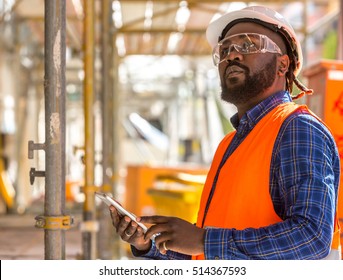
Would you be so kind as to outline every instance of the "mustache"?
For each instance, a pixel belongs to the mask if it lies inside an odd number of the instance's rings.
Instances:
[[[236,60],[232,60],[228,63],[227,64],[225,71],[230,67],[235,66],[236,66],[242,69],[247,73],[249,73],[249,68],[246,66],[240,63]]]

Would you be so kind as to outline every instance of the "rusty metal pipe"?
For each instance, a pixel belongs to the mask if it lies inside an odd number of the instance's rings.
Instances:
[[[59,216],[64,216],[65,206],[65,63],[66,37],[65,39],[66,21],[66,4],[65,0],[59,0],[53,1],[49,0],[45,0],[45,71],[44,84],[45,106],[45,138],[46,179],[44,212],[46,217]],[[45,228],[45,259],[65,259],[65,233],[63,229],[53,229]]]
[[[111,12],[112,0],[103,0],[101,3],[101,59],[102,71],[101,90],[102,126],[102,178],[102,192],[109,192],[113,193],[113,167],[113,120],[112,116],[113,112],[113,103],[112,99],[113,85],[113,79],[111,73],[113,65],[112,31],[113,27],[112,10]],[[102,203],[98,208],[99,225],[98,242],[98,257],[101,259],[112,259],[113,255],[114,234],[113,229],[109,215],[108,206]]]
[[[84,104],[85,126],[85,184],[83,190],[84,190],[85,198],[83,210],[82,244],[83,250],[83,259],[96,259],[96,238],[97,224],[95,218],[96,215],[94,189],[95,191],[94,180],[94,114],[94,55],[95,47],[94,32],[95,4],[94,0],[84,0],[84,7],[85,12],[84,23],[84,69],[85,73],[84,84]]]

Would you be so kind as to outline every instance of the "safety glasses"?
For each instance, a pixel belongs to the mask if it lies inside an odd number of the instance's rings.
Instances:
[[[277,53],[283,55],[278,45],[265,35],[254,33],[240,33],[225,38],[218,43],[214,48],[212,54],[214,64],[217,66],[222,62],[226,60],[229,54],[234,50],[243,55],[259,53],[267,53],[265,52],[273,53]]]

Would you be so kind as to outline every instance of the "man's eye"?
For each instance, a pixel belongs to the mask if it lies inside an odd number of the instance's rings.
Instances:
[[[242,50],[247,51],[248,51],[254,47],[255,45],[251,42],[244,42],[242,45]]]
[[[253,42],[249,41],[250,42],[244,42],[242,45],[242,50],[246,52],[253,52],[258,51],[258,47],[257,47],[258,45]]]
[[[223,57],[227,55],[229,50],[229,48],[222,48],[220,52],[220,56]]]

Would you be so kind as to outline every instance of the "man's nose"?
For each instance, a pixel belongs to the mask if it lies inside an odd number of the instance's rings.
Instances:
[[[231,45],[226,56],[223,60],[224,61],[226,61],[228,63],[233,60],[241,60],[242,56],[236,49],[234,46],[235,45]]]

